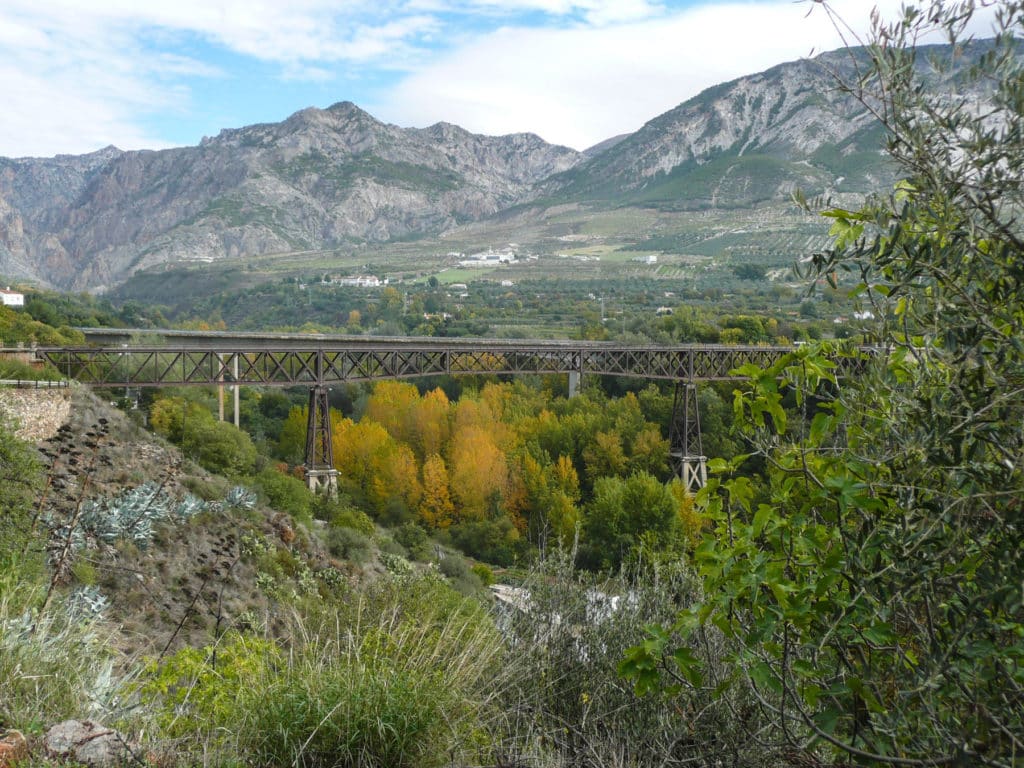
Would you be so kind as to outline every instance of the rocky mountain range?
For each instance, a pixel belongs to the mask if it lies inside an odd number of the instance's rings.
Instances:
[[[890,176],[881,151],[881,131],[859,104],[836,88],[834,76],[850,64],[848,51],[785,64],[711,88],[648,123],[634,134],[605,141],[585,153],[546,143],[535,135],[481,136],[444,122],[418,130],[382,123],[349,102],[303,110],[280,122],[227,130],[194,146],[157,151],[121,151],[112,147],[88,155],[0,160],[0,274],[65,289],[100,290],[121,283],[136,270],[158,264],[339,248],[438,233],[464,222],[477,221],[525,203],[552,204],[574,201],[600,206],[629,204],[692,209],[750,206],[787,196],[794,188],[861,192],[879,188]]]
[[[604,151],[543,184],[554,197],[676,207],[686,209],[747,206],[786,196],[798,188],[811,192],[838,191],[865,192],[878,189],[892,177],[882,152],[882,128],[857,100],[837,87],[839,80],[853,81],[853,52],[841,51],[785,64],[711,88],[658,117]]]

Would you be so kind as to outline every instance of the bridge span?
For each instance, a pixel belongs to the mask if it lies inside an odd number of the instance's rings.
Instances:
[[[570,395],[575,394],[583,375],[610,375],[672,381],[676,384],[670,436],[670,460],[674,471],[692,491],[706,483],[706,464],[702,449],[696,387],[698,382],[740,379],[734,371],[747,363],[769,366],[795,348],[787,346],[686,345],[640,346],[605,342],[417,337],[383,337],[129,329],[82,328],[89,346],[36,348],[36,359],[50,364],[67,377],[93,387],[153,387],[171,385],[225,385],[234,386],[237,416],[238,385],[310,387],[305,467],[310,488],[336,488],[336,471],[333,466],[327,392],[331,383],[475,374],[568,374]]]

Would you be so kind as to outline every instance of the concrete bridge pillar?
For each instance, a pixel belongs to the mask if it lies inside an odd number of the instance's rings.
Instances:
[[[696,384],[691,381],[677,381],[675,389],[672,420],[670,428],[670,461],[674,474],[682,480],[688,491],[692,493],[703,487],[707,481],[706,457],[703,455]]]
[[[579,394],[582,376],[582,374],[576,371],[570,371],[568,375],[568,397],[572,398]]]
[[[223,373],[218,373],[217,379],[218,389],[218,420],[224,422],[224,378]],[[235,383],[232,387],[233,392],[234,424],[235,428],[240,427],[240,400],[239,385]],[[233,379],[237,383],[239,372],[238,353],[231,354],[232,360],[232,373]],[[222,353],[217,353],[217,358],[219,370],[223,372],[224,362]]]
[[[568,376],[568,397],[572,398],[579,394],[582,381],[583,371],[583,364],[582,353],[573,354],[573,363],[574,369],[569,371]]]

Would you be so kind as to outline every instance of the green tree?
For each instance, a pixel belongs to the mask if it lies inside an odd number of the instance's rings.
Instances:
[[[593,499],[588,507],[584,523],[584,549],[581,556],[588,566],[617,569],[627,557],[636,553],[643,544],[660,551],[671,549],[681,543],[678,504],[670,489],[649,474],[641,472],[624,479],[613,477],[602,477],[595,482]]]
[[[747,370],[752,382],[735,398],[737,420],[768,468],[764,493],[747,478],[732,474],[738,463],[715,462],[715,475],[698,499],[714,529],[696,551],[707,597],[629,653],[622,667],[641,691],[657,687],[664,671],[676,686],[706,687],[700,641],[718,630],[727,637],[735,684],[754,689],[769,720],[751,724],[773,732],[806,759],[823,750],[846,755],[864,765],[1019,765],[1024,749],[1024,511],[1024,343],[1024,238],[1017,218],[1024,205],[1024,79],[1015,32],[1024,25],[1024,4],[1000,1],[996,40],[977,44],[963,38],[976,4],[933,2],[909,8],[895,24],[876,23],[871,44],[855,61],[864,73],[846,86],[877,114],[888,133],[888,153],[904,177],[893,194],[854,211],[832,210],[834,244],[814,259],[812,277],[835,281],[836,272],[852,273],[858,293],[880,319],[873,331],[885,346],[875,355],[805,347],[767,371]],[[914,42],[939,32],[953,45],[924,59]],[[802,418],[789,430],[782,402],[783,387],[794,393]],[[986,95],[982,100],[949,96],[942,83]],[[859,366],[859,375],[838,380],[834,363]]]
[[[311,521],[311,513],[314,497],[302,481],[297,478],[272,468],[266,468],[255,477],[260,488],[266,496],[271,506],[280,511],[285,512],[303,521]]]

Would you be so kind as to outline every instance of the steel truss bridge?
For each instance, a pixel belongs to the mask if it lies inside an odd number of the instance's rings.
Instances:
[[[575,394],[583,375],[614,375],[676,382],[670,438],[670,459],[673,470],[692,491],[706,483],[706,462],[702,449],[696,387],[699,382],[741,379],[734,371],[744,365],[770,366],[795,348],[784,346],[683,345],[671,346],[634,346],[593,342],[395,337],[359,337],[294,334],[248,334],[146,330],[82,329],[92,346],[35,349],[36,358],[55,367],[66,377],[92,387],[152,387],[170,385],[232,385],[242,385],[310,387],[305,466],[309,487],[336,489],[336,471],[333,466],[327,392],[332,383],[474,374],[569,374],[569,395]],[[159,336],[162,343],[131,343],[140,337]]]

